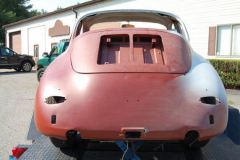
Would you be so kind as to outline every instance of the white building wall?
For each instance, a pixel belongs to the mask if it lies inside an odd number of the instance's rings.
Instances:
[[[44,25],[45,26],[40,26],[32,28],[28,28],[28,51],[29,55],[34,55],[34,45],[39,45],[39,53],[42,53],[45,51],[46,45],[46,34],[45,36],[46,30],[46,26]],[[38,55],[40,56],[42,54]]]
[[[102,2],[92,5],[76,9],[78,13],[78,18],[88,13],[92,12],[105,10],[124,9],[139,9],[158,10],[172,13],[178,15],[182,19],[186,26],[188,30],[190,37],[190,42],[194,50],[201,55],[206,58],[208,53],[208,42],[209,26],[215,26],[225,24],[231,24],[236,23],[240,24],[240,0],[180,0],[182,1],[176,0],[134,0],[110,0],[108,1]],[[69,11],[43,18],[43,19],[36,20],[9,28],[7,28],[8,33],[16,31],[21,30],[22,36],[22,53],[29,54],[28,47],[26,47],[27,43],[27,29],[33,27],[44,25],[46,26],[46,46],[45,51],[50,52],[51,43],[58,42],[62,39],[66,39],[70,37],[70,35],[57,37],[49,37],[48,33],[48,29],[53,27],[57,19],[60,19],[63,23],[63,25],[69,25],[72,32],[75,21],[75,12]],[[9,43],[9,39],[7,42]]]
[[[194,51],[206,58],[208,58],[208,46],[209,26],[215,26],[225,24],[233,24],[235,23],[240,24],[240,0],[179,0],[120,0],[113,0],[105,2],[83,9],[81,9],[82,13],[81,15],[94,11],[104,10],[125,9],[139,9],[158,10],[167,12],[172,13],[178,16],[182,19],[186,26],[190,37],[190,42],[192,47]]]
[[[43,45],[39,46],[39,58],[42,58],[42,53],[45,52],[50,52],[51,48],[51,43],[56,43],[63,39],[69,39],[71,34],[67,35],[54,37],[50,37],[49,34],[49,28],[53,28],[57,19],[61,20],[63,23],[63,25],[68,25],[70,26],[70,30],[72,29],[75,23],[75,14],[71,11],[70,11],[62,13],[40,19],[35,20],[25,23],[15,26],[7,28],[7,35],[8,33],[7,40],[7,46],[9,46],[9,33],[17,31],[21,31],[22,45],[22,54],[34,55],[33,54],[33,50],[30,48],[33,48],[33,44],[29,41],[33,41],[34,36],[33,38],[32,36],[35,32],[36,44],[38,41],[42,43],[41,40],[37,40],[43,38],[45,42],[44,41],[45,45]],[[29,31],[35,29],[33,28],[38,28],[42,26],[45,26],[45,30],[44,33],[39,33],[37,29],[29,35]],[[42,37],[38,37],[41,36],[42,34]]]

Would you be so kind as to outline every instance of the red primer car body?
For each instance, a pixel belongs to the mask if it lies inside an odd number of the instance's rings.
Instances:
[[[69,130],[73,130],[78,131],[83,139],[126,140],[125,132],[140,132],[141,136],[137,139],[148,140],[179,140],[184,139],[187,132],[192,131],[198,131],[200,141],[212,138],[220,134],[225,130],[228,118],[226,93],[222,83],[218,75],[210,63],[195,53],[191,48],[187,39],[182,35],[168,31],[153,29],[125,28],[118,29],[110,29],[90,31],[77,35],[77,29],[73,34],[68,50],[62,55],[57,58],[47,69],[42,78],[37,91],[35,103],[35,119],[36,125],[39,131],[46,136],[55,137],[62,139],[67,139],[66,134]],[[53,96],[62,98],[57,104],[50,104],[46,103],[47,98]],[[208,97],[217,99],[219,103],[207,103]],[[55,124],[53,121],[53,116],[55,116]]]

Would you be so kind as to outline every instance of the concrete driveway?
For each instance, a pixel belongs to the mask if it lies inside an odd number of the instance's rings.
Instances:
[[[33,111],[34,107],[34,100],[36,91],[38,86],[38,82],[36,76],[36,70],[29,73],[21,72],[17,72],[14,70],[5,70],[1,69],[0,72],[0,130],[1,128],[0,137],[1,142],[0,145],[0,159],[9,159],[9,155],[11,155],[12,148],[20,144],[29,145],[33,142],[25,140],[27,135],[29,125]],[[231,104],[230,105],[239,109],[240,109],[240,91],[227,90],[228,100]]]
[[[0,145],[0,159],[4,160],[9,159],[9,155],[12,155],[11,151],[13,147],[17,146],[19,144],[31,144],[31,142],[25,140],[27,135],[29,123],[30,122],[34,107],[34,102],[35,94],[37,89],[38,83],[36,76],[36,70],[28,73],[22,72],[17,72],[14,70],[9,70],[1,69],[0,72],[0,130],[1,128],[0,137],[1,140]]]
[[[226,89],[227,96],[228,100],[228,103],[229,105],[234,107],[238,109],[239,111],[240,109],[240,90],[234,90]]]

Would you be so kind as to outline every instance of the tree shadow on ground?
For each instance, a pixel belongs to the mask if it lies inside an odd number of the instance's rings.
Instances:
[[[25,74],[31,74],[36,73],[36,70],[33,70],[29,72],[24,72],[22,71],[18,72],[12,69],[6,70],[4,69],[2,72],[0,69],[0,76],[8,75],[12,75]]]

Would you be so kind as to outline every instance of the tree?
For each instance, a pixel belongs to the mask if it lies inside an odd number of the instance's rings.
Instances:
[[[13,23],[13,22],[17,21],[16,13],[14,13],[11,11],[7,12],[4,10],[0,10],[0,26],[2,26],[9,23]],[[0,29],[0,43],[5,43],[5,30],[1,28]]]
[[[31,10],[30,13],[30,17],[37,16],[42,14],[40,11],[36,10]]]
[[[35,10],[28,11],[32,8],[33,4],[29,4],[30,0],[0,0],[0,26],[2,27],[4,25],[18,21],[35,16],[47,13],[47,11],[43,9],[41,11]],[[5,30],[1,28],[0,29],[0,43],[5,43]]]
[[[41,9],[40,13],[42,14],[40,15],[47,13],[47,11],[43,9]]]
[[[35,10],[31,10],[30,13],[31,17],[45,14],[46,12],[47,14],[47,11],[43,9],[39,10],[41,11]]]
[[[58,10],[62,9],[62,7],[58,6],[56,10]]]
[[[30,0],[1,0],[0,3],[0,9],[1,11],[5,10],[5,12],[11,12],[11,11],[16,14],[17,20],[21,20],[26,18],[30,18],[30,15],[28,10],[32,8],[32,5],[31,4],[27,5],[27,2],[28,4]]]

